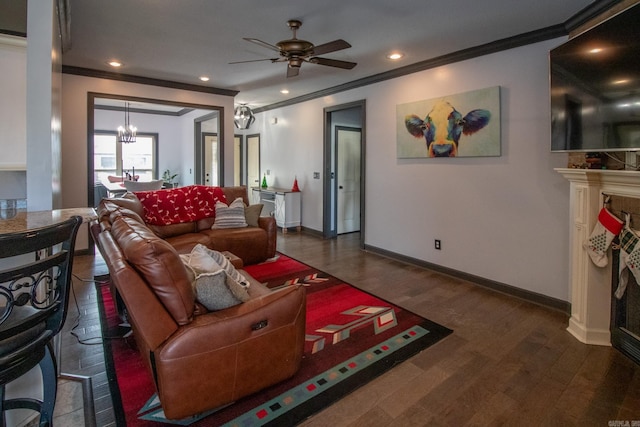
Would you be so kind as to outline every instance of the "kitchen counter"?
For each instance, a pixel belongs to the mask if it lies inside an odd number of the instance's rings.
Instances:
[[[29,212],[25,210],[19,210],[12,218],[6,219],[0,219],[0,234],[19,232],[47,226],[61,222],[66,220],[73,216],[82,216],[84,224],[97,217],[95,210],[89,207],[82,208],[73,208],[43,211],[37,211]]]

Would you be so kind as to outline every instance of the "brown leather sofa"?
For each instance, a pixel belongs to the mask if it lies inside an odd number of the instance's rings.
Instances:
[[[207,217],[200,220],[167,225],[156,225],[146,224],[151,231],[169,243],[180,253],[189,253],[194,246],[199,243],[218,251],[228,251],[242,259],[245,265],[262,262],[274,256],[276,252],[277,229],[274,217],[259,217],[258,222],[258,227],[250,227],[223,229],[211,229],[215,221],[214,217]],[[107,220],[110,213],[115,209],[123,207],[131,210],[144,220],[145,216],[143,205],[134,193],[128,192],[121,198],[102,199],[96,210],[100,221]],[[233,186],[229,187],[221,187],[228,203],[239,197],[248,205],[247,187],[242,186]],[[159,190],[168,192],[174,190]]]
[[[208,312],[205,307],[198,303],[185,267],[174,247],[151,231],[137,213],[130,209],[119,207],[102,213],[97,221],[92,224],[91,231],[109,269],[110,277],[125,305],[139,350],[153,378],[165,415],[170,419],[180,419],[222,406],[292,376],[298,369],[303,355],[306,306],[305,291],[302,286],[292,286],[271,291],[241,270],[250,282],[250,300],[220,311]]]

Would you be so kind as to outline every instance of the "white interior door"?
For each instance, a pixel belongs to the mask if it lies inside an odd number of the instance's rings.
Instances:
[[[242,184],[241,179],[241,175],[242,167],[241,169],[242,149],[242,136],[238,135],[234,135],[234,177],[233,186],[239,186]]]
[[[247,149],[247,185],[249,188],[254,187],[260,187],[260,139],[259,135],[252,135],[247,137],[246,143]]]
[[[336,132],[337,168],[337,224],[337,233],[340,234],[358,231],[360,230],[360,187],[361,165],[361,130],[353,128],[337,127]]]
[[[205,156],[205,185],[214,186],[219,186],[219,168],[218,139],[217,134],[203,133],[204,138]]]

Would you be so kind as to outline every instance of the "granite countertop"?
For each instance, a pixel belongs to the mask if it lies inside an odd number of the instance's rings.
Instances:
[[[81,216],[85,223],[98,217],[97,216],[94,208],[85,207],[83,208],[74,208],[43,211],[35,211],[31,212],[20,210],[11,218],[7,219],[0,219],[0,234],[20,232],[51,225],[64,221],[75,215]]]

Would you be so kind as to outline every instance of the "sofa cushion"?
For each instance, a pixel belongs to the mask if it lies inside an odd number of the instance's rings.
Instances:
[[[225,203],[218,201],[215,206],[215,221],[212,227],[214,229],[237,228],[247,227],[247,223],[245,217],[244,203],[241,198],[236,198],[228,207]]]
[[[160,225],[146,224],[157,236],[161,238],[166,239],[170,237],[177,236],[188,233],[195,233],[195,222],[187,222],[183,223],[164,225]]]
[[[221,252],[228,251],[241,258],[245,265],[261,262],[265,260],[265,250],[268,244],[268,235],[265,229],[257,227],[242,227],[244,228],[214,229],[202,230],[201,233],[209,238],[211,242],[207,246]]]
[[[202,244],[206,246],[209,246],[211,242],[208,236],[204,234],[200,233],[185,233],[185,234],[168,237],[164,239],[173,246],[176,251],[180,254],[189,254],[192,250],[197,244]]]
[[[203,218],[215,217],[215,202],[220,201],[226,203],[226,198],[221,188],[201,185],[188,186],[162,190],[135,192],[144,209],[144,219],[148,224],[157,225],[166,225],[193,222]]]
[[[192,320],[195,302],[195,296],[185,268],[178,254],[170,244],[156,236],[143,224],[125,216],[120,216],[112,223],[111,232],[121,249],[128,262],[136,269],[168,311],[179,325],[188,324]]]
[[[248,226],[253,227],[258,227],[259,225],[258,220],[263,208],[263,204],[254,204],[245,207],[245,219]]]

